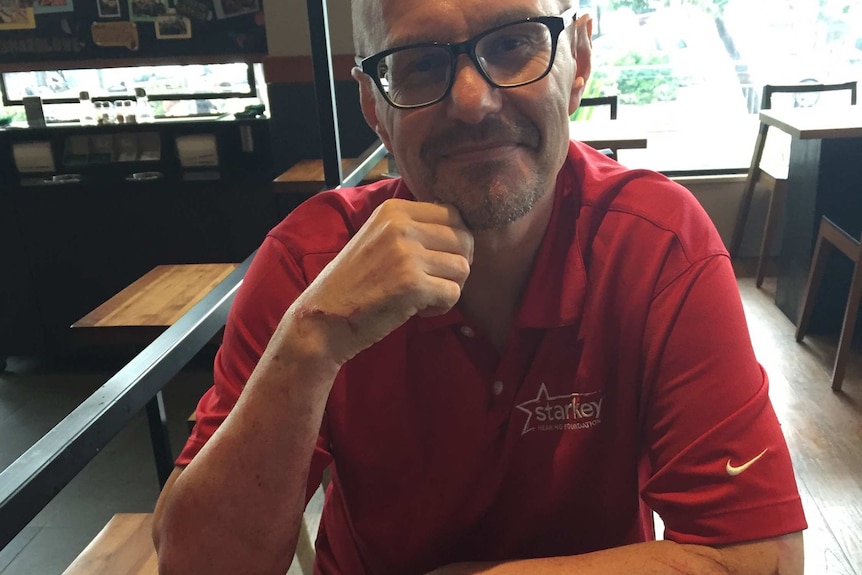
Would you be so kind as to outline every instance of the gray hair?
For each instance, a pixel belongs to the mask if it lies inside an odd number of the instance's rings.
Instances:
[[[382,42],[384,34],[382,7],[379,1],[371,0],[351,0],[354,45],[355,53],[362,56],[368,56],[382,49]],[[561,13],[571,6],[573,0],[555,0]]]
[[[357,55],[368,56],[382,49],[381,42],[384,35],[382,13],[382,8],[379,2],[371,0],[351,0],[354,48]]]

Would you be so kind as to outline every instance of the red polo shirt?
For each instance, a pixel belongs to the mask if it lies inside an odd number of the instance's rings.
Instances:
[[[704,211],[685,189],[652,172],[628,170],[583,145],[573,142],[556,186],[554,208],[505,353],[499,357],[488,340],[455,309],[439,318],[414,318],[343,367],[332,389],[312,466],[308,495],[320,481],[321,470],[332,462],[332,482],[327,493],[317,545],[317,573],[421,573],[450,562],[577,554],[652,539],[648,505],[664,518],[667,539],[696,544],[727,544],[799,531],[806,527],[786,445],[767,395],[767,379],[753,354],[735,279],[722,242]],[[195,431],[176,463],[187,464],[229,413],[285,309],[387,197],[412,197],[402,182],[397,180],[315,196],[274,229],[261,247],[235,301],[215,365],[215,385],[199,402]]]

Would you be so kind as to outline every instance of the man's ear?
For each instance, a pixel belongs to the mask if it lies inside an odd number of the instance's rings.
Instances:
[[[352,77],[358,82],[359,86],[360,104],[363,115],[367,123],[375,132],[383,143],[386,148],[391,152],[390,138],[387,131],[380,121],[377,112],[377,98],[375,93],[377,89],[374,85],[370,77],[362,72],[358,67],[354,67],[351,71]]]
[[[591,73],[591,51],[592,19],[589,14],[584,14],[578,18],[574,24],[575,30],[575,41],[572,47],[573,54],[576,64],[576,73],[573,79],[568,111],[571,116],[579,105]]]

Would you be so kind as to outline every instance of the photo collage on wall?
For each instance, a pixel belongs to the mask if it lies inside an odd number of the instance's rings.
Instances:
[[[163,40],[191,38],[194,22],[202,23],[215,19],[219,20],[245,14],[260,12],[260,0],[97,0],[100,5],[99,14],[104,18],[119,18],[123,15],[118,3],[122,1],[128,2],[128,20],[137,23],[153,23],[157,39]]]
[[[248,53],[263,54],[267,51],[262,0],[0,0],[0,62],[83,58],[163,57]]]
[[[74,11],[73,0],[0,0],[0,30],[15,30],[34,29],[36,25],[35,15],[40,14],[62,12],[69,12]]]

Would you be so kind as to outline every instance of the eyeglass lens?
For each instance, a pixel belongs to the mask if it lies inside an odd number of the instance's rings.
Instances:
[[[490,80],[499,87],[510,87],[529,83],[539,78],[547,72],[552,59],[553,43],[549,28],[542,22],[520,22],[498,29],[482,37],[475,46],[475,55],[479,65]],[[445,46],[406,47],[383,58],[377,68],[381,84],[391,101],[397,105],[416,106],[433,102],[443,97],[449,88],[453,68],[454,51]]]

